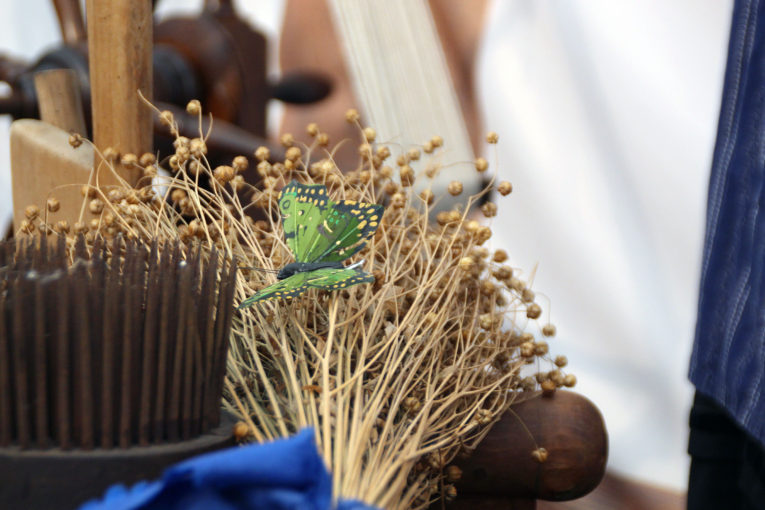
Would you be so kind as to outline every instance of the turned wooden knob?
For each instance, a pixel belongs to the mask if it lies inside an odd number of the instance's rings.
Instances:
[[[507,508],[511,500],[529,500],[540,499],[558,501],[575,499],[588,493],[600,483],[605,472],[608,445],[607,435],[601,414],[592,402],[575,392],[559,390],[550,396],[537,395],[512,406],[492,429],[469,458],[454,461],[462,470],[462,478],[457,485],[458,497],[450,508],[476,508],[477,502],[483,500],[480,508],[492,508],[490,501],[498,502],[497,508]],[[544,448],[548,454],[544,462],[537,461],[532,453],[539,447]]]

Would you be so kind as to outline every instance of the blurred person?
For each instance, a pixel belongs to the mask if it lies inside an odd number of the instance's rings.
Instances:
[[[690,419],[691,430],[689,448],[692,460],[688,493],[688,510],[727,508],[750,510],[765,508],[765,216],[760,213],[765,201],[765,10],[765,4],[751,0],[737,0],[733,13],[724,88],[708,194],[706,226],[695,342],[690,365],[690,379],[697,388]]]

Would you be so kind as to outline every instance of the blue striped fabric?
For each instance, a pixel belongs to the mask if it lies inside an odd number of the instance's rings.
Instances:
[[[723,96],[709,189],[706,227],[695,342],[690,365],[690,378],[700,392],[716,400],[754,437],[765,444],[765,270],[765,0],[736,0],[734,8]]]

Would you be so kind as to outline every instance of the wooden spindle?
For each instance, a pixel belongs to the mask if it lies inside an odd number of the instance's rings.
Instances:
[[[121,154],[132,153],[138,155],[152,151],[152,119],[151,110],[139,100],[139,90],[148,100],[152,99],[152,5],[150,0],[87,0],[87,24],[93,120],[94,144],[102,151],[110,146]],[[125,167],[116,162],[117,174],[131,185],[135,185],[141,176],[141,169]],[[115,182],[109,172],[99,171],[99,182],[108,184]],[[96,155],[94,164],[97,169],[103,161]]]

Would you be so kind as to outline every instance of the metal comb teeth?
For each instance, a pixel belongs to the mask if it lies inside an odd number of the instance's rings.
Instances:
[[[118,237],[108,242],[97,240],[89,250],[81,236],[74,244],[74,263],[70,264],[63,236],[54,242],[44,237],[0,243],[0,446],[18,446],[22,448],[112,448],[184,440],[202,435],[218,424],[229,332],[231,325],[236,262],[220,256],[215,249],[209,252],[175,243],[148,245]]]

